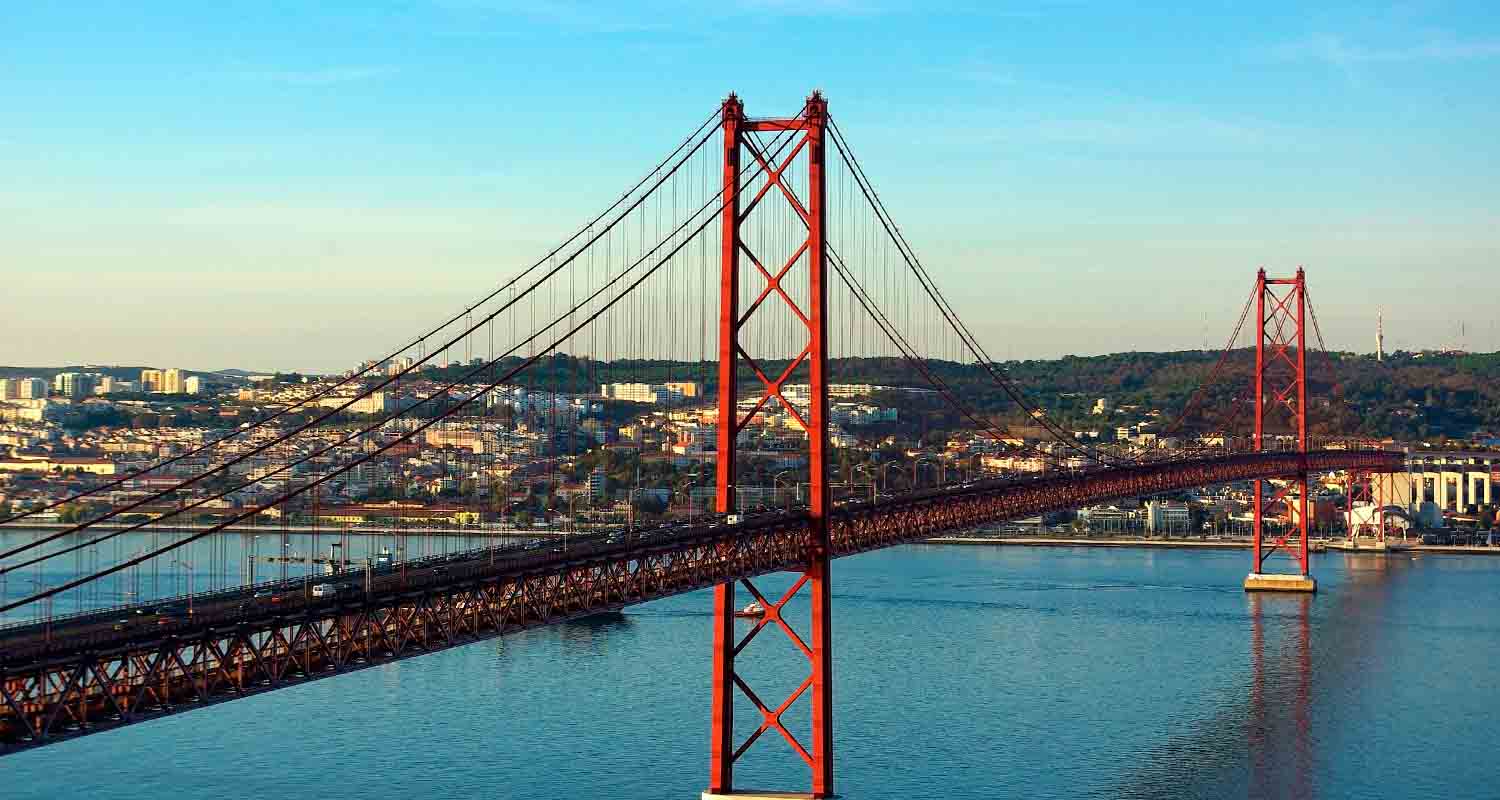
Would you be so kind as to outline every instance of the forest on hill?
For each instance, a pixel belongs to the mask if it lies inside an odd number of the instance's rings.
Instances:
[[[1372,355],[1309,352],[1307,362],[1310,420],[1313,431],[1412,440],[1465,439],[1500,436],[1500,353],[1477,354],[1397,352],[1378,362]],[[1060,419],[1084,424],[1096,398],[1108,398],[1116,404],[1159,409],[1165,418],[1176,418],[1197,386],[1213,371],[1220,355],[1201,350],[1159,353],[1125,353],[1094,357],[1069,357],[1057,360],[1006,363],[1006,371]],[[1253,400],[1254,349],[1231,351],[1199,405],[1214,412]],[[1217,421],[1207,414],[1194,414],[1189,421],[1198,428]]]
[[[1184,432],[1220,430],[1249,434],[1255,351],[1241,348],[1224,356],[1212,351],[1138,352],[1003,362],[991,366],[929,359],[919,368],[899,357],[836,358],[829,361],[829,382],[930,388],[935,378],[957,396],[968,411],[1020,431],[1030,420],[993,376],[1004,375],[1030,403],[1070,430],[1107,429],[1157,410],[1164,425],[1177,421],[1208,376],[1215,375],[1180,425]],[[1311,432],[1428,441],[1500,438],[1500,353],[1395,352],[1378,363],[1371,355],[1308,352],[1310,426]],[[545,391],[596,392],[603,383],[693,381],[703,384],[705,398],[716,393],[717,364],[634,360],[604,362],[560,353],[542,357],[506,382]],[[924,399],[903,393],[884,393],[877,402],[900,407],[904,418],[919,420],[923,429],[934,433],[973,425],[934,394]],[[480,383],[502,378],[523,365],[523,358],[507,358],[494,365],[452,365],[421,370],[420,379]],[[760,389],[752,367],[742,364],[737,376],[743,396]],[[48,377],[63,368],[0,368],[0,375]],[[1103,417],[1091,413],[1097,399],[1136,409]],[[789,362],[770,358],[754,365],[770,377],[779,376]],[[139,367],[92,368],[119,377],[136,377]],[[786,383],[807,382],[805,364],[788,375]],[[1267,430],[1284,429],[1285,421],[1276,421]]]
[[[1307,365],[1311,432],[1430,441],[1500,437],[1500,353],[1395,352],[1378,362],[1369,354],[1309,352]],[[992,369],[1012,381],[1028,401],[1071,430],[1114,426],[1118,414],[1108,420],[1091,414],[1096,399],[1107,398],[1115,407],[1138,406],[1140,411],[1159,410],[1163,421],[1176,421],[1204,380],[1215,375],[1181,426],[1184,431],[1227,429],[1248,434],[1255,358],[1254,349],[1239,349],[1225,356],[1213,351],[1136,352],[998,363]],[[928,375],[944,383],[972,411],[1014,427],[1026,423],[1027,416],[996,382],[989,370],[978,364],[928,360],[921,370],[900,358],[841,358],[829,360],[829,381],[836,383],[864,383],[897,387],[931,387]],[[709,397],[717,390],[716,364],[655,361],[600,362],[560,354],[541,360],[515,380],[541,390],[596,391],[600,383],[627,382],[700,381]],[[931,428],[961,427],[960,415],[931,407]],[[743,394],[759,387],[752,370],[742,366],[737,377]],[[788,363],[784,360],[766,360],[757,364],[768,376],[778,376]],[[912,413],[921,413],[922,403],[887,395],[881,401],[901,405]],[[502,374],[521,360],[508,358],[497,370],[485,370],[481,376]],[[786,382],[806,382],[806,368],[801,366]],[[1275,432],[1283,419],[1267,424]]]

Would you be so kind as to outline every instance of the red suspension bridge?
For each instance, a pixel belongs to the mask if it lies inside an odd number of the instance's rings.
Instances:
[[[1262,269],[1230,342],[1167,431],[1205,433],[1180,449],[1103,447],[1081,441],[1027,397],[960,319],[892,218],[819,94],[814,93],[795,117],[752,119],[734,95],[610,207],[533,265],[415,340],[288,400],[253,422],[158,462],[138,475],[102,482],[65,500],[107,499],[145,474],[157,477],[153,490],[116,500],[85,520],[0,551],[0,576],[39,574],[20,598],[0,597],[0,613],[35,618],[0,629],[0,751],[33,747],[473,641],[713,586],[708,793],[733,794],[735,764],[766,738],[782,739],[809,766],[811,795],[828,797],[834,789],[830,562],[833,558],[1024,516],[1217,484],[1253,481],[1255,532],[1249,588],[1313,589],[1308,554],[1309,475],[1340,471],[1365,476],[1401,470],[1402,455],[1309,434],[1308,332],[1320,340],[1304,273],[1269,279]],[[687,436],[674,461],[713,464],[715,515],[656,525],[597,526],[560,542],[506,542],[443,555],[368,565],[331,593],[316,595],[289,581],[227,583],[190,596],[186,612],[126,625],[142,609],[79,601],[73,614],[52,615],[50,605],[180,558],[196,542],[270,518],[319,520],[371,485],[408,497],[406,464],[423,444],[442,446],[442,473],[470,476],[490,502],[603,441],[595,424],[616,388],[644,383],[678,388]],[[894,365],[1000,453],[1044,464],[1041,472],[978,475],[965,482],[877,495],[853,499],[833,479],[839,426],[830,416],[830,390],[876,363]],[[777,697],[751,686],[736,667],[772,628],[808,660],[807,678]],[[952,383],[947,365],[962,365],[1045,437],[1029,443]],[[1242,329],[1255,308],[1253,384],[1216,409]],[[79,559],[124,536],[166,530],[184,531],[101,565]],[[1296,525],[1262,531],[1267,503],[1297,504]],[[765,597],[752,580],[775,571],[798,574],[785,595]],[[759,491],[781,467],[795,478],[798,500]],[[766,610],[753,624],[736,625],[737,587]],[[781,722],[789,707],[810,705],[811,730],[793,731]],[[811,618],[793,621],[787,604],[806,594]],[[1244,407],[1253,409],[1253,428],[1240,435],[1234,425]],[[704,473],[694,468],[685,479],[687,505]],[[1276,555],[1290,556],[1288,575],[1268,574]],[[694,405],[697,387],[712,387],[712,402]],[[6,519],[14,524],[66,501]]]

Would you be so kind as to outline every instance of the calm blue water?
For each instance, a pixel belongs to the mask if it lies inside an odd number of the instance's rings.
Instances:
[[[1241,588],[1247,553],[1012,548],[907,547],[841,560],[835,566],[837,789],[847,798],[1425,798],[1500,797],[1494,762],[1499,733],[1500,557],[1371,558],[1329,554],[1314,561],[1323,591],[1313,599],[1245,595]],[[697,798],[707,775],[709,596],[700,592],[632,609],[623,622],[557,627],[434,654],[0,759],[0,794],[7,798],[379,798]],[[767,630],[742,655],[742,672],[769,703],[796,684],[806,668],[780,635]],[[739,765],[741,786],[803,790],[807,773],[780,738],[768,733]],[[805,742],[806,714],[786,718]]]

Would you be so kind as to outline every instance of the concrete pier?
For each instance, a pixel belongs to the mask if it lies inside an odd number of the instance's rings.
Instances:
[[[713,791],[704,791],[702,800],[811,800],[812,795],[804,791],[754,791],[754,788],[747,791],[734,791],[723,794]]]
[[[1309,575],[1289,574],[1250,573],[1244,581],[1244,591],[1266,591],[1312,593],[1316,592],[1316,580]]]
[[[1385,542],[1373,539],[1359,540],[1338,539],[1328,543],[1328,548],[1332,550],[1350,552],[1359,552],[1382,553],[1387,551],[1389,545]]]

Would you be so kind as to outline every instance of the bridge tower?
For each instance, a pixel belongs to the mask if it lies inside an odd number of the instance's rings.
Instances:
[[[808,435],[810,536],[804,572],[780,599],[768,599],[748,580],[741,582],[766,613],[746,636],[740,638],[735,623],[735,584],[725,582],[714,589],[711,768],[707,798],[735,795],[734,764],[764,733],[776,731],[810,767],[812,797],[833,795],[833,770],[831,629],[827,465],[827,330],[825,144],[828,105],[819,92],[812,93],[798,117],[780,119],[747,119],[741,100],[731,93],[722,105],[723,193],[719,341],[716,502],[719,513],[737,512],[737,437],[764,404],[779,405],[795,418]],[[763,627],[780,627],[790,644],[803,652],[809,664],[809,676],[778,705],[766,705],[735,671],[735,657]],[[757,364],[741,335],[747,323],[774,303],[783,303],[807,331],[805,345],[774,378]],[[791,253],[753,253],[741,232],[774,186],[806,227],[807,236]],[[733,725],[735,692],[743,693],[760,713],[760,725],[746,741],[736,744]],[[811,704],[809,747],[781,722],[781,715],[806,693]],[[782,394],[783,382],[805,367],[809,384],[810,406],[805,418]],[[811,606],[810,632],[805,641],[781,614],[788,602],[805,591]],[[738,408],[738,368],[742,361],[758,382],[759,403],[744,417]],[[760,278],[758,298],[743,310],[739,307],[743,255]],[[806,308],[801,308],[781,282],[801,265],[807,273]],[[780,149],[759,147],[754,132],[787,133],[795,137]],[[760,178],[758,191],[749,194],[740,159],[748,152],[760,169],[749,177]],[[788,183],[799,157],[808,179],[804,196]],[[739,202],[742,191],[750,195],[746,203]]]
[[[1284,415],[1295,428],[1299,467],[1295,479],[1277,490],[1270,500],[1286,502],[1293,487],[1297,489],[1296,527],[1286,526],[1270,547],[1266,547],[1263,528],[1264,488],[1262,479],[1254,480],[1253,501],[1253,569],[1243,585],[1248,592],[1262,590],[1316,592],[1316,580],[1310,575],[1308,545],[1309,488],[1307,463],[1306,308],[1306,283],[1304,270],[1299,267],[1294,278],[1268,278],[1263,268],[1258,271],[1256,282],[1257,330],[1255,377],[1254,448],[1256,452],[1266,450],[1266,418],[1271,410]],[[1278,551],[1291,552],[1298,572],[1290,574],[1265,572],[1266,560]]]

